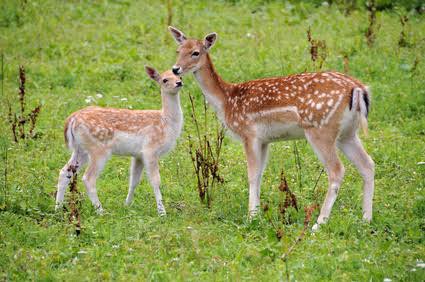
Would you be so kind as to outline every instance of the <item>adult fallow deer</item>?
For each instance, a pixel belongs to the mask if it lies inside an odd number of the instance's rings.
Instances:
[[[260,203],[260,182],[266,163],[269,143],[279,140],[306,138],[325,167],[328,175],[329,185],[327,194],[316,223],[313,227],[314,231],[328,219],[344,175],[344,168],[338,157],[336,148],[338,147],[357,168],[364,179],[363,218],[367,221],[372,220],[372,201],[374,189],[374,163],[363,147],[357,133],[359,127],[367,128],[367,119],[369,108],[370,94],[367,87],[357,80],[339,72],[322,72],[304,73],[281,77],[264,78],[241,83],[229,83],[222,79],[215,69],[208,52],[217,40],[217,33],[208,34],[203,40],[189,39],[180,31],[173,27],[168,27],[178,46],[178,57],[173,69],[174,74],[179,75],[193,73],[200,86],[207,101],[215,110],[218,117],[231,133],[243,143],[247,159],[249,186],[249,212],[251,216],[256,214]]]

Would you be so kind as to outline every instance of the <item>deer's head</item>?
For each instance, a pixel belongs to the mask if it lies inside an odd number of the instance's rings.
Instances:
[[[175,28],[170,26],[169,30],[174,38],[178,45],[177,52],[178,55],[176,63],[172,69],[173,73],[177,75],[183,75],[187,73],[192,73],[200,69],[207,61],[207,54],[216,41],[217,37],[217,33],[211,33],[205,36],[203,40],[192,39],[188,39],[181,31]]]
[[[151,79],[157,82],[160,86],[162,91],[169,94],[177,94],[183,85],[183,84],[182,80],[180,76],[176,75],[170,70],[163,72],[165,73],[159,74],[154,68],[147,66],[145,66],[145,68],[146,72]]]

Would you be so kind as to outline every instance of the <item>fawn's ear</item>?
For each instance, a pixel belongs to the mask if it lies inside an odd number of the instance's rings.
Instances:
[[[169,26],[168,28],[171,34],[177,43],[180,45],[187,39],[183,32],[182,32],[176,28]]]
[[[213,32],[205,36],[204,41],[204,48],[208,51],[214,44],[217,38],[217,33]]]
[[[159,82],[160,78],[160,74],[153,68],[148,66],[145,66],[145,70],[149,77],[157,82]]]

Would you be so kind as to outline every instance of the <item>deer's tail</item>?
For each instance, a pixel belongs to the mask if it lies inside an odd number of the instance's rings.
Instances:
[[[367,120],[369,112],[370,104],[370,91],[367,87],[363,89],[359,87],[355,87],[352,91],[352,95],[350,103],[350,110],[357,111],[360,113],[360,126],[365,135],[369,134],[368,133],[368,120]]]

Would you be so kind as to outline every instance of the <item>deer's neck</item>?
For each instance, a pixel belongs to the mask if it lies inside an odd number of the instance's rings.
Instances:
[[[224,103],[229,95],[232,85],[224,81],[219,75],[216,71],[208,53],[207,55],[207,63],[201,67],[201,68],[194,72],[194,75],[199,84],[206,99],[208,103],[212,105],[217,113],[220,113],[224,107]]]
[[[179,124],[182,123],[183,117],[183,116],[180,103],[180,99],[179,94],[169,94],[161,92],[162,100],[162,114],[165,119],[169,121],[174,122]]]

